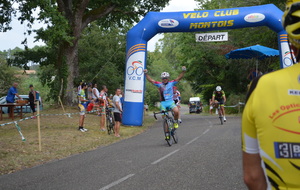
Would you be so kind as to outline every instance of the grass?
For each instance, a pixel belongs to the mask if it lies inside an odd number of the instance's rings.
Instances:
[[[20,136],[14,124],[7,125],[0,127],[0,144],[1,148],[0,153],[0,175],[12,173],[20,170],[42,164],[50,161],[67,157],[76,154],[91,150],[114,143],[123,139],[129,138],[143,132],[156,121],[152,118],[154,117],[145,116],[144,121],[144,126],[139,127],[121,126],[120,132],[121,138],[118,138],[113,135],[108,135],[107,132],[100,132],[100,117],[93,113],[87,115],[85,119],[85,126],[89,131],[85,133],[79,132],[78,129],[79,114],[71,115],[72,119],[65,115],[53,116],[41,116],[41,139],[42,151],[39,151],[37,123],[37,119],[31,119],[22,121],[18,123],[21,128],[26,141],[22,141]],[[61,108],[51,108],[42,111],[41,114],[62,114],[63,112]],[[77,113],[77,109],[71,108],[65,108],[66,113]],[[11,119],[3,119],[0,124],[11,122]],[[28,113],[25,117],[30,117]]]

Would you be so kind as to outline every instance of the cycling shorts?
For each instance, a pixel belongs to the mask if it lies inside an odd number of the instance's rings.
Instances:
[[[176,106],[173,100],[169,100],[171,101],[162,101],[160,106],[160,110],[163,111],[172,110],[175,106],[176,108]]]
[[[220,106],[224,106],[224,99],[216,99],[218,98],[214,99],[217,100],[220,105]]]

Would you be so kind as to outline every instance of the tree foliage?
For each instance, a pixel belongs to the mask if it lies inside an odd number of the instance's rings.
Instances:
[[[74,84],[74,78],[79,77],[78,47],[78,43],[81,37],[83,30],[92,22],[97,21],[98,25],[104,28],[110,28],[113,22],[114,23],[122,27],[125,23],[132,23],[136,22],[149,11],[158,11],[164,7],[168,2],[170,0],[145,0],[141,1],[135,0],[130,1],[124,0],[114,0],[110,1],[102,0],[54,0],[28,1],[18,0],[8,1],[6,0],[4,4],[6,13],[8,14],[7,19],[0,20],[1,30],[4,31],[9,29],[8,24],[11,20],[8,16],[12,13],[16,11],[13,6],[9,6],[13,3],[18,3],[21,14],[19,18],[20,22],[28,21],[28,33],[32,33],[31,26],[35,19],[46,23],[47,27],[36,31],[38,36],[37,39],[43,40],[47,45],[49,53],[55,52],[50,59],[54,58],[55,62],[52,63],[57,71],[58,85],[56,86],[62,86],[63,91],[62,95],[66,103],[71,104],[74,96],[73,90]],[[34,18],[32,12],[39,7],[40,11],[38,18]],[[26,45],[26,38],[23,43]],[[54,89],[53,91],[58,91],[58,89]],[[46,59],[50,56],[46,55]],[[29,53],[33,52],[27,51]]]

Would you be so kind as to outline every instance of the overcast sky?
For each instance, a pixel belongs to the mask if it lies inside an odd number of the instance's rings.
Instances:
[[[13,49],[17,47],[24,49],[24,47],[21,43],[24,39],[25,37],[29,38],[27,39],[28,47],[32,48],[36,45],[43,45],[43,43],[41,42],[35,42],[34,44],[34,35],[27,36],[23,35],[27,28],[26,27],[26,22],[25,25],[21,25],[15,18],[11,25],[13,29],[12,30],[5,33],[1,32],[0,33],[0,51],[11,49]],[[164,12],[185,11],[193,11],[197,6],[196,2],[193,0],[171,0],[168,6],[161,11]],[[155,36],[148,42],[148,50],[152,52],[155,48],[155,44],[159,39],[163,37],[163,34],[159,34]],[[43,26],[42,24],[36,23],[32,28],[37,29]]]

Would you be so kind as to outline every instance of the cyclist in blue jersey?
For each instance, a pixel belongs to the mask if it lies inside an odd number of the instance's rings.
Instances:
[[[176,79],[170,81],[169,78],[170,76],[168,72],[165,72],[161,73],[161,76],[162,82],[156,81],[150,77],[147,73],[148,73],[148,70],[146,68],[144,71],[147,80],[153,84],[158,87],[160,95],[161,101],[161,105],[160,107],[161,111],[172,110],[173,110],[174,114],[175,124],[174,122],[174,127],[175,129],[178,128],[178,124],[179,110],[177,106],[175,104],[173,100],[173,86],[174,86],[183,78],[185,71],[186,73],[186,68],[184,65],[182,68],[182,71]]]

